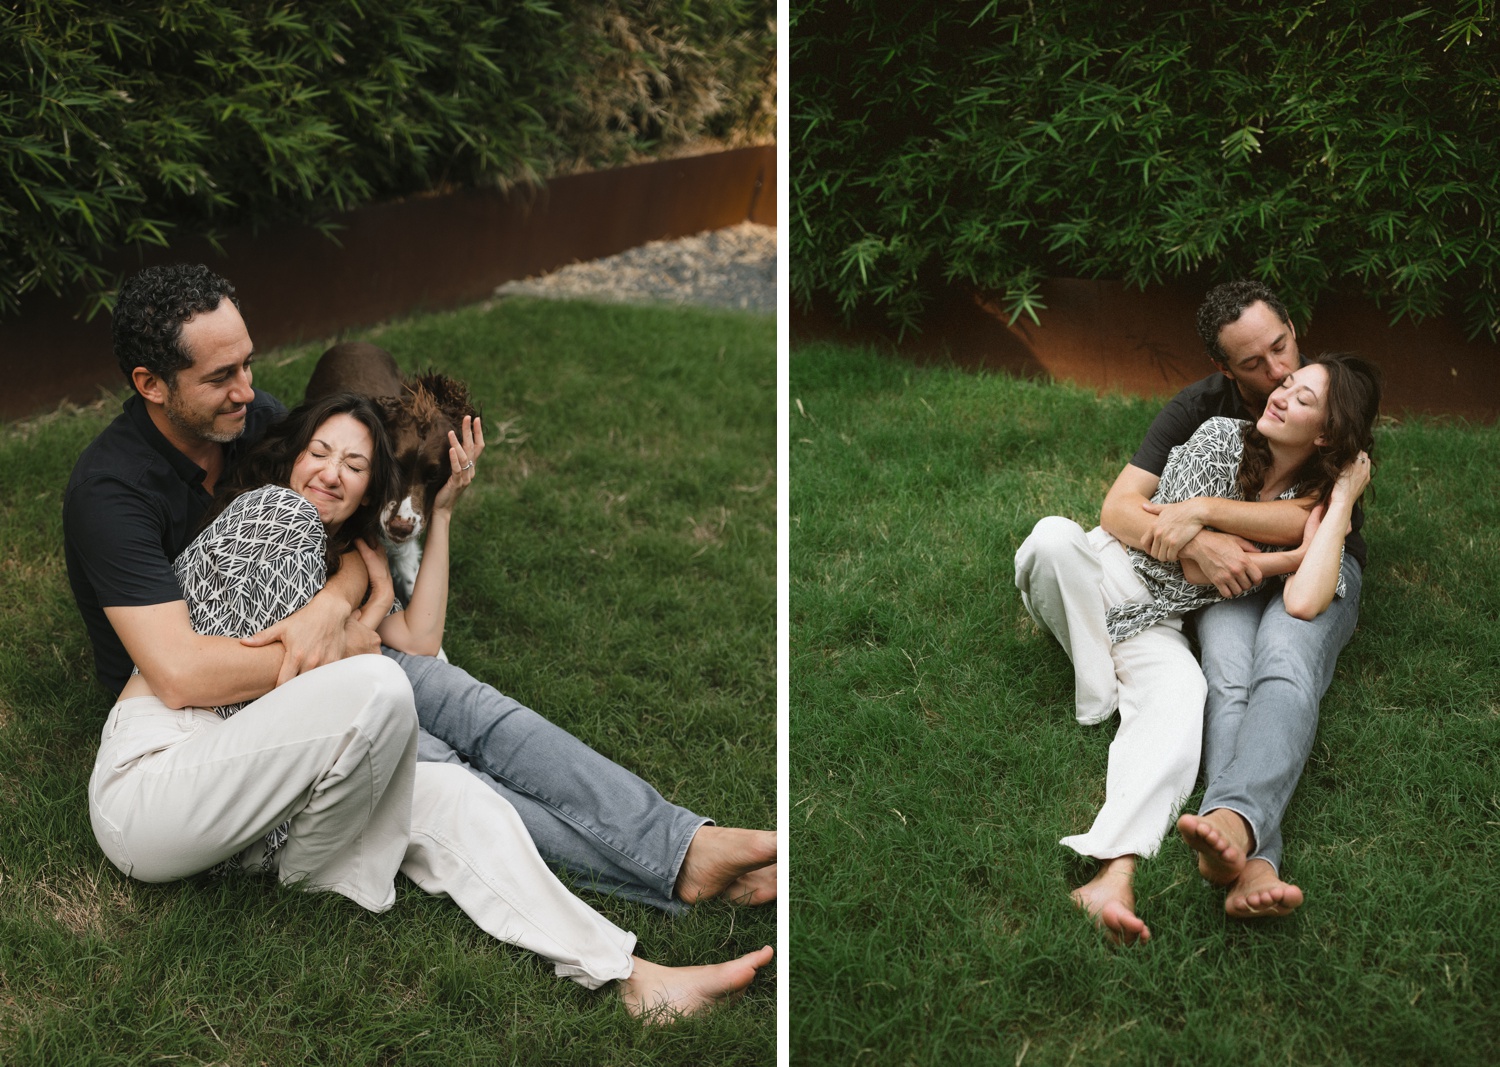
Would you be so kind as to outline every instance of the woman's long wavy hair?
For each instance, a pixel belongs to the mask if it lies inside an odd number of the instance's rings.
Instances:
[[[292,469],[298,457],[307,449],[317,428],[334,415],[348,414],[368,429],[375,444],[369,470],[368,499],[328,537],[325,552],[328,576],[337,572],[341,555],[352,550],[357,537],[374,546],[380,530],[380,517],[386,504],[396,498],[400,490],[399,475],[390,441],[377,406],[370,400],[354,393],[336,393],[296,408],[268,430],[265,436],[242,457],[218,492],[198,528],[206,528],[235,498],[247,491],[269,485],[289,486]]]
[[[1374,468],[1373,430],[1381,399],[1381,377],[1378,368],[1370,362],[1349,354],[1323,354],[1308,362],[1326,367],[1329,378],[1326,402],[1327,420],[1323,436],[1326,443],[1318,446],[1296,474],[1297,495],[1322,500],[1328,495],[1342,470],[1363,451],[1369,454]],[[1272,464],[1269,442],[1252,423],[1245,428],[1243,455],[1236,481],[1243,500],[1257,500]]]

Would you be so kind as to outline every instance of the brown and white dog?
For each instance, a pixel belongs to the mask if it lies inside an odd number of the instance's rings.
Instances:
[[[451,475],[448,430],[461,433],[463,417],[476,414],[466,385],[445,375],[430,373],[406,379],[388,351],[367,342],[343,342],[332,347],[320,358],[307,387],[304,399],[310,401],[337,392],[353,392],[372,398],[379,407],[392,444],[403,493],[381,516],[396,595],[408,603],[421,558],[420,535],[424,532],[435,495]]]

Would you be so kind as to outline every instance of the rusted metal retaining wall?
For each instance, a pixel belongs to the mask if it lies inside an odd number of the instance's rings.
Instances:
[[[257,349],[322,337],[416,311],[451,308],[485,298],[501,283],[624,251],[651,241],[681,237],[746,221],[776,225],[776,147],[760,146],[553,179],[541,188],[519,188],[507,193],[471,190],[368,206],[338,217],[337,244],[310,227],[285,226],[228,236],[222,254],[202,239],[186,238],[109,264],[126,272],[155,262],[202,261],[234,283]],[[0,321],[0,366],[6,386],[0,392],[0,418],[16,418],[51,409],[63,401],[86,402],[124,383],[110,353],[108,318],[102,314],[87,324],[77,317],[77,300],[34,294],[19,316]]]
[[[896,343],[873,316],[846,327],[829,308],[798,309],[794,304],[791,326],[793,345],[822,338],[880,345],[920,362],[947,362],[968,368],[1054,378],[1097,389],[1163,397],[1214,371],[1194,327],[1195,312],[1208,286],[1180,283],[1135,291],[1118,282],[1056,279],[1044,284],[1040,326],[1025,318],[1011,326],[997,299],[954,288],[925,317],[921,333]],[[1500,345],[1466,339],[1456,320],[1440,318],[1390,325],[1388,313],[1357,297],[1333,297],[1318,303],[1309,322],[1296,323],[1301,350],[1309,354],[1351,350],[1380,365],[1385,380],[1385,412],[1459,416],[1484,423],[1500,419]]]

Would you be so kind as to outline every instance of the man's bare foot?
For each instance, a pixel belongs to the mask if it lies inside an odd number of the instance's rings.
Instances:
[[[1070,894],[1076,905],[1085,910],[1114,942],[1123,944],[1146,943],[1151,938],[1149,927],[1134,913],[1133,876],[1136,856],[1129,855],[1104,861],[1094,878]]]
[[[654,964],[633,956],[634,968],[632,974],[619,982],[619,991],[629,1012],[649,1025],[671,1023],[682,1017],[703,1012],[743,991],[753,980],[758,969],[769,962],[774,952],[770,945],[734,960],[709,966],[670,967]]]
[[[1255,859],[1246,864],[1240,877],[1231,885],[1225,901],[1225,912],[1232,917],[1244,919],[1284,916],[1296,910],[1304,902],[1304,895],[1298,886],[1280,880],[1273,866],[1265,860]]]
[[[1249,841],[1249,830],[1240,815],[1228,809],[1220,808],[1203,815],[1183,814],[1177,824],[1180,836],[1189,847],[1198,854],[1198,867],[1201,875],[1210,882],[1219,885],[1229,885],[1237,879],[1245,868]]]
[[[755,906],[767,903],[775,899],[777,895],[777,864],[773,863],[742,875],[723,890],[720,896],[731,903],[743,906]]]
[[[750,872],[774,864],[777,859],[777,835],[773,832],[703,825],[695,834],[684,857],[675,886],[676,897],[690,904],[720,895]],[[775,898],[775,884],[772,880],[770,894],[756,903],[764,903]]]

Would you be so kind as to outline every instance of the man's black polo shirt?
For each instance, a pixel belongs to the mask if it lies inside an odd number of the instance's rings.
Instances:
[[[1131,465],[1159,476],[1164,469],[1171,449],[1186,442],[1203,422],[1218,416],[1253,422],[1259,415],[1249,411],[1235,382],[1220,372],[1183,388],[1155,418],[1142,444],[1130,461]],[[1366,546],[1360,532],[1364,519],[1362,507],[1356,502],[1352,517],[1353,531],[1346,538],[1345,547],[1364,568],[1366,561]]]
[[[133,663],[103,612],[105,607],[154,605],[184,599],[170,565],[188,541],[211,498],[202,485],[206,472],[173,447],[155,426],[140,395],[128,397],[121,413],[81,454],[70,477],[63,504],[65,555],[71,588],[93,646],[97,677],[112,693],[121,690],[129,676]],[[248,408],[244,434],[226,447],[226,470],[287,411],[277,399],[257,390]]]

